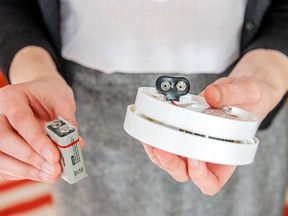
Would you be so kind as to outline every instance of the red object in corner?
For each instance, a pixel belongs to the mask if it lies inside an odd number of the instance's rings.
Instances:
[[[8,84],[8,83],[5,78],[2,72],[0,70],[0,88]]]
[[[286,202],[283,210],[283,216],[288,216],[288,205]]]

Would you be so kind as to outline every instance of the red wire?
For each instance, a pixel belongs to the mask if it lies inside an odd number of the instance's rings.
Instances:
[[[173,100],[171,100],[171,103],[176,106],[178,106],[178,104]]]

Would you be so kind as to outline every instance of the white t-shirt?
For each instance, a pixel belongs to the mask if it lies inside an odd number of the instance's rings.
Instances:
[[[88,67],[110,73],[117,71],[131,73],[144,72],[158,72],[171,73],[175,72],[186,73],[220,73],[239,56],[239,45],[241,32],[247,0],[120,0],[61,0],[61,11],[62,53],[63,57]]]

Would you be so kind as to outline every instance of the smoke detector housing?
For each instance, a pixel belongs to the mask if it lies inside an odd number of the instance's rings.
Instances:
[[[185,157],[218,164],[233,165],[246,165],[253,162],[259,144],[259,140],[255,136],[259,123],[256,116],[242,109],[236,107],[230,106],[219,109],[211,108],[202,96],[188,94],[181,96],[177,105],[173,105],[170,101],[166,101],[165,96],[161,94],[153,87],[139,87],[137,94],[135,104],[128,106],[124,123],[124,128],[127,133],[138,140],[144,143],[174,154]]]

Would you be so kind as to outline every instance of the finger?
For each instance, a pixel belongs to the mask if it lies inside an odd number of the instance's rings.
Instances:
[[[0,153],[0,173],[2,173],[16,177],[26,179],[30,179],[35,181],[39,181],[51,183],[55,183],[59,178],[59,175],[52,175],[46,172],[40,170],[28,164],[11,157],[1,152]]]
[[[66,100],[66,102],[57,104],[55,107],[55,111],[54,111],[56,116],[55,118],[59,116],[61,117],[72,125],[76,127],[78,130],[79,132],[79,127],[77,122],[76,119],[75,114],[76,110],[76,106],[73,100],[73,103],[70,102],[69,104]],[[79,135],[79,140],[81,149],[83,149],[85,146],[85,140],[80,136]]]
[[[206,163],[207,168],[213,173],[216,175],[214,176],[218,176],[218,179],[222,182],[223,186],[229,179],[234,172],[237,167],[238,166],[230,165],[222,165],[210,163]]]
[[[81,149],[83,149],[85,146],[85,140],[80,136],[79,135],[79,140]]]
[[[148,156],[151,161],[162,169],[163,169],[163,168],[160,162],[159,161],[159,160],[155,154],[154,151],[155,148],[149,145],[142,143],[145,151],[146,152]]]
[[[22,180],[23,178],[10,175],[4,173],[0,173],[0,180]]]
[[[191,179],[199,188],[204,194],[209,195],[214,195],[220,191],[220,190],[228,180],[231,176],[235,170],[236,166],[214,165],[213,169],[209,170],[210,167],[206,166],[209,165],[204,162],[192,159],[189,159],[189,167],[188,169],[189,175]]]
[[[61,168],[59,163],[55,164],[51,164],[49,163],[41,156],[23,139],[17,134],[12,129],[7,120],[4,116],[0,116],[0,151],[15,158],[24,162],[30,164],[35,167],[42,170],[47,171],[53,174],[59,175],[61,171]]]
[[[155,148],[154,152],[157,157],[159,160],[164,170],[165,170],[176,180],[180,182],[185,182],[189,180],[190,179],[187,171],[187,167],[185,161],[181,158],[178,156],[171,153],[166,152],[162,150]]]
[[[1,114],[6,116],[10,124],[31,146],[35,151],[45,158],[48,162],[53,163],[57,163],[60,159],[60,155],[58,150],[52,142],[47,136],[44,131],[43,127],[40,126],[28,104],[26,100],[22,97],[17,97],[13,98],[13,95],[8,101],[6,100],[2,107]],[[3,107],[9,107],[9,109],[3,110]]]
[[[223,77],[218,79],[214,82],[213,81],[213,85],[218,84],[227,84],[232,82],[236,79],[228,77],[227,77]],[[206,89],[202,90],[199,94],[199,95],[204,97],[204,94]]]
[[[221,108],[225,106],[234,105],[239,105],[246,104],[249,100],[249,103],[253,103],[257,102],[260,98],[260,94],[259,85],[255,81],[248,79],[239,79],[229,83],[218,83],[210,85],[205,89],[205,91],[204,95],[207,102],[213,107],[217,108]]]
[[[66,99],[64,98],[61,102],[61,103],[54,104],[54,118],[56,118],[59,116],[61,117],[68,122],[77,128],[78,128],[78,126],[75,115],[76,109],[76,107],[74,99],[72,99],[72,100],[68,98]]]

